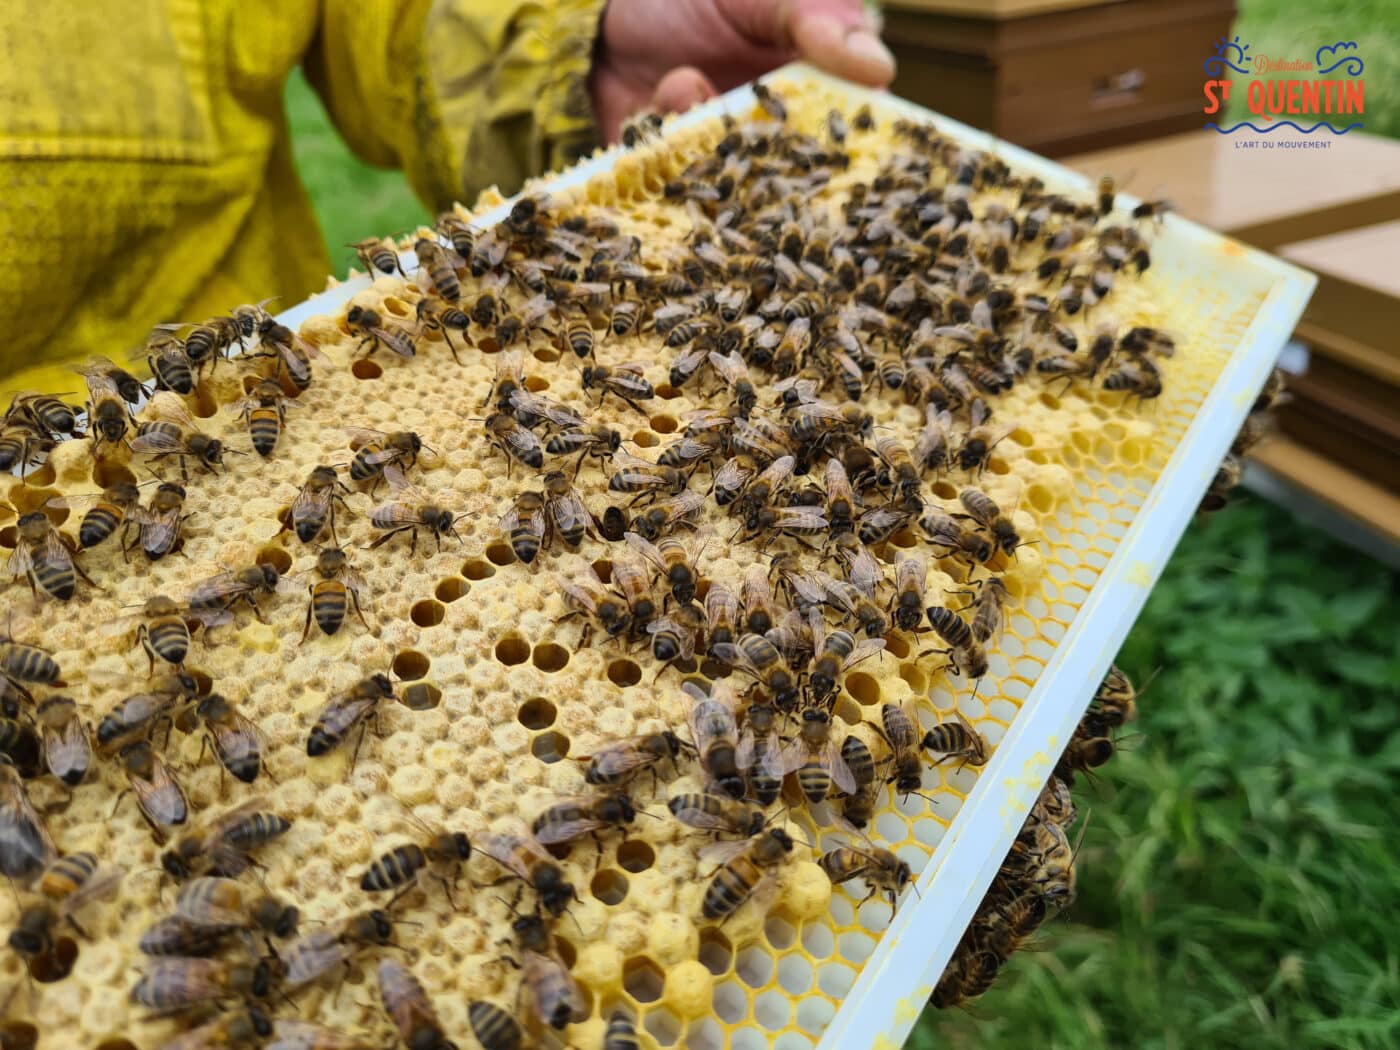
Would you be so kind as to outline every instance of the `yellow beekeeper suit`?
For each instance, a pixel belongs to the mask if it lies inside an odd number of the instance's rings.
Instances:
[[[371,164],[402,167],[418,195],[435,211],[495,183],[509,191],[531,173],[569,163],[595,143],[586,79],[603,0],[52,0],[3,0],[0,20],[0,390],[82,391],[68,365],[98,352],[125,362],[157,321],[198,320],[273,295],[286,307],[324,286],[329,262],[310,202],[295,170],[282,94],[289,72],[301,63],[350,148]]]

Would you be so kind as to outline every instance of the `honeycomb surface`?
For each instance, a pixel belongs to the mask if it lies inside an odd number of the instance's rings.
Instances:
[[[322,355],[272,457],[229,456],[222,474],[191,476],[182,552],[153,563],[108,543],[80,559],[98,586],[80,584],[73,602],[33,601],[19,582],[4,595],[12,637],[49,648],[90,723],[147,682],[147,658],[134,642],[140,604],[153,593],[184,597],[201,578],[259,561],[291,576],[290,592],[262,601],[266,624],[243,611],[207,639],[197,634],[185,665],[206,675],[265,735],[266,774],[249,787],[224,775],[195,734],[173,733],[163,753],[189,796],[193,821],[258,796],[294,826],[257,854],[266,888],[302,908],[304,930],[383,901],[359,890],[358,876],[385,848],[420,837],[404,814],[477,837],[505,816],[532,818],[557,797],[585,791],[579,758],[620,737],[669,728],[688,738],[677,669],[654,681],[658,667],[644,648],[581,642],[558,585],[591,564],[604,574],[626,547],[588,538],[576,553],[555,542],[529,567],[517,561],[499,523],[531,473],[490,449],[479,421],[499,355],[476,331],[456,365],[437,331],[422,333],[416,360],[360,355],[343,313],[310,319],[300,332]],[[888,753],[876,731],[882,703],[909,703],[926,729],[960,711],[995,749],[1192,419],[1253,312],[1167,256],[1140,279],[1120,279],[1109,304],[1068,322],[1085,340],[1102,316],[1170,329],[1179,349],[1163,366],[1164,394],[1147,404],[1088,384],[1029,378],[995,400],[997,420],[1016,422],[978,479],[953,469],[925,485],[925,499],[956,512],[956,492],[972,480],[1013,515],[1025,545],[1002,568],[1011,595],[1004,634],[980,683],[949,677],[931,635],[890,634],[885,652],[846,674],[835,699],[836,725]],[[825,807],[791,806],[780,818],[800,841],[766,909],[749,903],[721,925],[701,921],[705,839],[669,818],[665,799],[703,784],[695,762],[682,760],[678,775],[633,782],[640,817],[625,838],[605,832],[601,854],[585,839],[562,861],[581,898],[553,929],[585,993],[589,1016],[566,1031],[571,1046],[597,1047],[614,1008],[630,1011],[646,1046],[810,1046],[818,1040],[890,920],[890,905],[855,882],[831,888],[808,847],[844,843]],[[175,891],[158,873],[160,852],[114,760],[100,759],[71,797],[49,778],[29,786],[61,851],[90,850],[128,870],[116,898],[83,909],[78,961],[64,981],[31,984],[14,952],[0,952],[0,989],[8,1015],[42,1022],[41,1047],[95,1046],[117,1038],[150,1050],[181,1029],[127,1000],[145,962],[135,944],[147,924],[170,911]],[[384,496],[351,495],[336,528],[360,576],[368,631],[351,617],[337,635],[300,638],[316,548],[281,530],[278,518],[314,465],[351,461],[345,426],[415,430],[431,449],[409,473],[418,487],[458,514],[460,543],[421,537],[412,557],[403,536],[372,552],[369,508]],[[397,934],[450,1035],[468,1046],[467,1000],[480,998],[515,1010],[519,975],[502,960],[511,931],[498,866],[478,853],[466,867],[453,908],[430,883],[397,906]],[[648,458],[683,429],[685,413],[714,403],[715,382],[676,390],[665,383],[671,352],[650,332],[618,339],[597,331],[597,362],[643,361],[658,394],[639,411],[582,389],[580,364],[558,340],[534,336],[523,346],[527,386],[619,429],[635,453]],[[620,156],[614,171],[554,200],[557,207],[608,213],[653,256],[686,236],[687,211],[661,199],[662,186],[725,133],[715,121]],[[976,768],[926,764],[920,794],[882,793],[868,834],[920,872],[978,780]],[[310,759],[306,734],[328,697],[375,670],[433,685],[441,702],[425,711],[387,703],[352,767],[350,746]],[[348,970],[296,993],[294,1014],[383,1043],[391,1031],[380,1009],[371,951]],[[85,441],[62,443],[25,485],[8,481],[8,502],[20,512],[40,507],[72,534],[80,515],[48,501],[124,478],[124,456],[110,457],[96,473]],[[249,438],[232,408],[248,366],[221,364],[187,402],[204,431],[245,452]],[[809,205],[831,209],[850,185],[870,179],[894,144],[877,106],[878,130],[849,137],[850,167]],[[768,555],[728,539],[736,523],[705,504],[719,532],[700,565],[702,579],[738,582],[746,566]],[[408,324],[423,290],[413,281],[381,276],[350,300]],[[924,416],[897,396],[867,395],[875,424],[911,444]],[[926,604],[961,608],[966,567],[931,553]],[[840,97],[813,90],[787,93],[790,123],[815,133]],[[590,461],[575,484],[591,511],[622,502]],[[901,547],[928,547],[907,530],[874,551],[887,569]],[[14,927],[17,896],[0,893],[0,929]],[[142,418],[165,415],[173,395],[160,394]],[[13,522],[0,533],[6,552],[17,543]],[[126,468],[145,478],[141,456]]]

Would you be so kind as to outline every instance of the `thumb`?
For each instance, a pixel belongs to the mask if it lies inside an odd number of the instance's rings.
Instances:
[[[651,107],[661,114],[684,112],[701,102],[715,96],[717,92],[712,82],[698,69],[687,65],[672,70],[665,75],[657,85],[651,101]]]
[[[891,53],[864,19],[854,22],[843,12],[831,13],[814,4],[792,0],[789,16],[788,29],[795,48],[800,57],[829,72],[846,79],[876,87],[886,87],[894,78],[895,62]]]

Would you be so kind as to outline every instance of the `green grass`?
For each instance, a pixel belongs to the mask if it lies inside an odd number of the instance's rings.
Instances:
[[[1391,829],[1400,787],[1400,642],[1400,590],[1393,575],[1272,506],[1246,501],[1188,532],[1125,647],[1121,663],[1139,679],[1161,669],[1142,707],[1135,748],[1120,754],[1080,799],[1093,813],[1082,854],[1079,901],[1006,969],[995,988],[970,1010],[924,1014],[910,1046],[1172,1050],[1400,1046],[1400,949],[1393,933],[1400,910],[1400,837]],[[319,102],[299,74],[286,91],[297,159],[340,273],[354,256],[340,245],[368,234],[403,231],[428,218],[399,174],[372,169],[354,159],[327,123]],[[1285,0],[1245,0],[1237,29],[1255,54],[1308,55],[1321,43],[1356,38],[1367,63],[1367,130],[1400,136],[1400,0],[1305,5]]]
[[[1142,704],[1135,749],[1120,753],[1078,797],[1093,814],[1081,856],[1080,899],[1045,930],[1039,949],[1016,957],[991,992],[967,1012],[926,1013],[910,1046],[1077,1048],[1253,1048],[1392,1047],[1400,1045],[1400,957],[1387,918],[1400,914],[1400,841],[1389,831],[1400,780],[1400,733],[1395,712],[1400,680],[1400,587],[1384,569],[1265,503],[1246,501],[1189,530],[1125,646],[1119,662],[1139,680],[1160,670]]]

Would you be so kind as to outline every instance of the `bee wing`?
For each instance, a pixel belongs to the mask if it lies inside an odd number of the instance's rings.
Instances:
[[[775,493],[791,476],[795,467],[795,457],[791,455],[784,455],[769,465],[755,481],[769,483]]]
[[[10,800],[0,804],[0,866],[6,875],[23,880],[27,876],[49,866],[58,857],[58,852],[43,821],[35,810],[21,787],[16,789]]]
[[[627,373],[633,376],[640,378],[644,376],[645,368],[645,363],[634,361],[613,366],[614,371]]]
[[[188,604],[192,607],[217,603],[248,589],[240,583],[233,572],[224,572],[200,582],[191,592]]]
[[[623,468],[639,469],[654,472],[657,468],[657,464],[642,458],[624,449],[620,448],[613,456],[612,461],[616,467]]]
[[[814,574],[808,573],[790,573],[784,577],[797,596],[800,603],[812,607],[818,606],[824,603],[826,599],[826,587],[824,582]]]
[[[634,746],[634,740],[624,740],[605,746],[587,757],[601,775],[606,778],[620,777],[648,765],[655,760],[653,755]]]
[[[730,643],[717,643],[712,648],[712,654],[716,659],[733,667],[753,672],[752,665],[739,647]],[[699,687],[690,682],[685,682],[682,688],[693,696],[702,695],[698,693]]]
[[[738,458],[734,458],[727,461],[713,479],[713,488],[729,490],[740,488],[755,471]]]
[[[800,735],[788,742],[781,748],[770,749],[765,755],[762,765],[763,772],[769,776],[780,778],[798,770],[807,760],[808,748]]]
[[[505,431],[503,435],[505,442],[519,453],[524,454],[529,454],[541,451],[542,447],[538,437],[530,430],[523,426],[516,425]]]
[[[854,775],[841,754],[839,745],[833,740],[828,740],[823,748],[820,761],[823,767],[831,777],[834,785],[843,793],[848,795],[855,794],[858,788]],[[880,640],[882,647],[884,640]]]
[[[386,436],[384,432],[370,428],[358,427],[346,427],[345,431],[350,441],[350,447],[357,450],[365,445],[381,439]]]
[[[708,843],[699,850],[698,858],[701,862],[714,865],[718,867],[723,865],[745,851],[750,845],[750,840],[726,840]]]
[[[394,463],[389,463],[384,467],[383,475],[391,491],[402,500],[412,500],[418,503],[426,502],[426,497],[407,477],[403,470]]]
[[[746,724],[741,731],[735,757],[736,765],[740,770],[749,770],[754,764],[756,745],[755,734],[750,726]],[[701,826],[688,820],[683,822],[690,823],[694,826]]]
[[[300,517],[309,514],[316,514],[329,504],[331,499],[330,490],[314,490],[304,485],[298,492],[291,506],[291,513],[293,517]]]
[[[708,360],[728,385],[732,386],[743,380],[748,378],[748,370],[743,360],[737,352],[732,351],[727,356],[711,351],[708,355]]]
[[[549,504],[551,514],[561,530],[566,533],[575,528],[585,528],[592,523],[592,518],[576,491],[571,490],[564,495],[551,500]]]
[[[665,561],[659,549],[649,541],[637,534],[629,531],[625,533],[624,538],[630,548],[649,563],[658,571],[664,573],[666,569]]]
[[[822,507],[800,507],[779,508],[773,528],[782,529],[795,529],[818,530],[824,529],[829,525]]]
[[[530,879],[530,869],[518,854],[527,853],[541,861],[552,863],[552,860],[523,820],[518,817],[511,817],[502,822],[498,831],[485,833],[480,838],[480,847],[483,852],[523,879]]]
[[[544,846],[566,843],[595,831],[607,828],[606,822],[590,818],[585,818],[568,821],[557,822],[541,828],[535,834],[535,839]],[[596,796],[559,797],[552,805],[593,803]]]
[[[182,435],[174,434],[164,431],[149,431],[133,438],[130,442],[129,446],[133,452],[152,454],[165,454],[185,451],[185,442]]]
[[[567,407],[553,400],[536,395],[524,389],[514,389],[508,399],[512,408],[531,414],[541,416],[556,425],[565,428],[582,428],[587,425],[585,419]]]
[[[21,544],[12,551],[7,563],[7,570],[11,576],[16,579],[25,575],[33,568],[33,558],[27,546]]]

